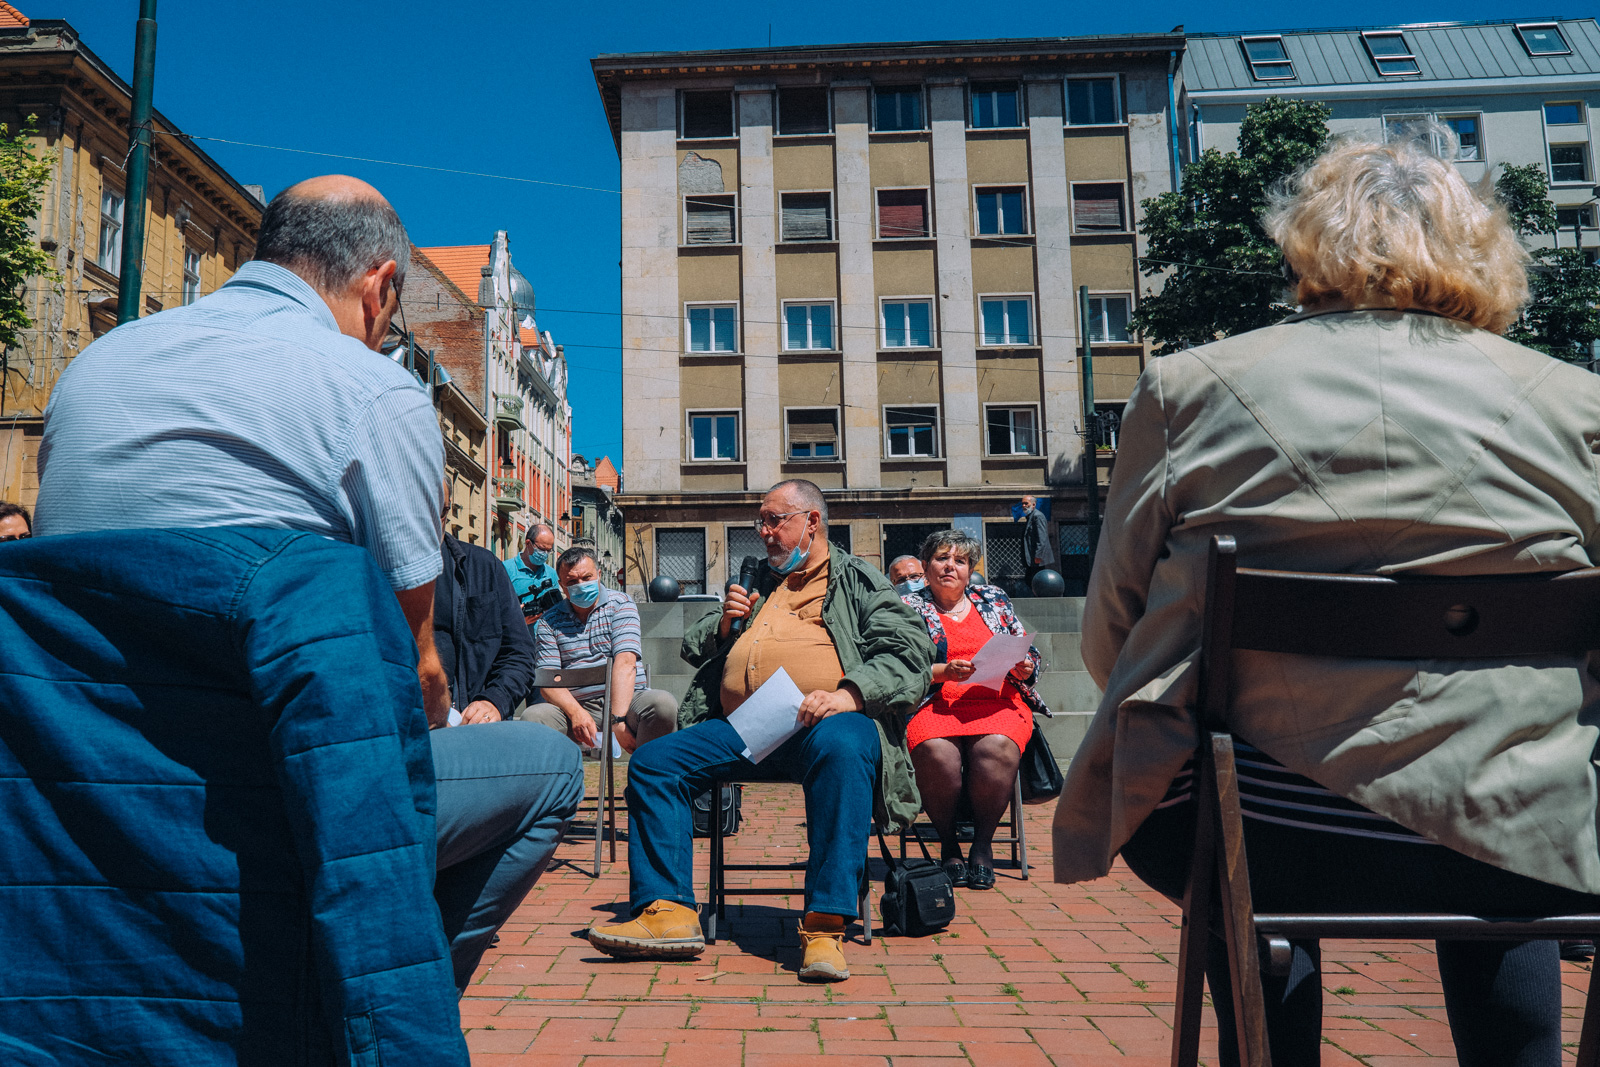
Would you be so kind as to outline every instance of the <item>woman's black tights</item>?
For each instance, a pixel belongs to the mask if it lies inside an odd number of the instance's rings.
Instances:
[[[1013,797],[1015,778],[1022,754],[1015,743],[1001,734],[927,739],[913,748],[912,758],[925,812],[940,838],[942,859],[961,858],[956,828],[956,812],[964,784],[971,805],[975,832],[966,858],[993,865],[992,839]]]

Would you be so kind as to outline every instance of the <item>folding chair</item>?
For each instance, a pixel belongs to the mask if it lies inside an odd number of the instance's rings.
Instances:
[[[613,659],[604,664],[586,667],[553,669],[541,668],[536,671],[534,685],[540,689],[548,687],[573,689],[595,685],[605,685],[598,741],[599,780],[595,797],[586,795],[577,812],[584,813],[590,810],[588,806],[592,801],[595,818],[594,838],[595,850],[593,870],[582,872],[597,879],[602,871],[602,838],[609,839],[609,860],[616,863],[616,810],[612,730],[614,699]]]
[[[1008,820],[999,825],[1010,832],[1004,835],[997,834],[992,840],[995,844],[1011,845],[1011,863],[1020,870],[1021,880],[1029,880],[1029,872],[1025,826],[1023,819],[1023,803],[1019,772],[1015,780]],[[915,823],[900,832],[900,859],[907,859],[907,836],[913,834],[931,841],[923,832],[925,824]]]
[[[1192,1067],[1197,1063],[1207,934],[1215,912],[1220,911],[1231,972],[1236,1030],[1243,1064],[1270,1067],[1260,969],[1286,974],[1292,939],[1357,938],[1525,940],[1593,937],[1600,933],[1600,914],[1536,917],[1417,914],[1256,914],[1251,899],[1233,742],[1226,724],[1234,649],[1350,658],[1472,660],[1577,653],[1600,649],[1600,569],[1523,576],[1395,579],[1363,575],[1306,574],[1238,568],[1233,537],[1213,537],[1208,559],[1199,678],[1196,842],[1183,912],[1172,1056],[1173,1067]],[[1600,968],[1592,969],[1577,1061],[1578,1067],[1600,1067]]]

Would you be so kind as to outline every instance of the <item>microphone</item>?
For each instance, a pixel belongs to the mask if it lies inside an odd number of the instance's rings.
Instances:
[[[738,585],[747,592],[751,591],[756,580],[759,563],[758,557],[753,556],[745,556],[741,563]],[[730,636],[737,636],[742,630],[749,616],[733,620],[730,626]]]

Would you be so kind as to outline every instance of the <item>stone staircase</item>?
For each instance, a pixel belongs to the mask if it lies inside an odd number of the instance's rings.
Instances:
[[[1080,652],[1080,626],[1083,598],[1020,599],[1013,602],[1020,619],[1036,636],[1034,640],[1045,665],[1037,688],[1055,716],[1045,723],[1045,734],[1058,761],[1069,760],[1084,736],[1101,694],[1083,667]],[[681,701],[693,674],[680,655],[683,630],[717,606],[709,602],[639,604],[645,660],[650,669],[653,686],[674,693]]]

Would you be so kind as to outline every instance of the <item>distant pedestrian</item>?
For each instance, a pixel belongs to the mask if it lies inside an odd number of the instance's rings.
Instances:
[[[0,543],[15,541],[30,538],[32,534],[32,524],[28,510],[18,503],[0,503]]]
[[[1036,497],[1025,494],[1021,499],[1024,524],[1023,543],[1026,573],[1025,578],[1031,589],[1031,582],[1036,573],[1054,563],[1056,558],[1049,534],[1049,521],[1037,506]]]

